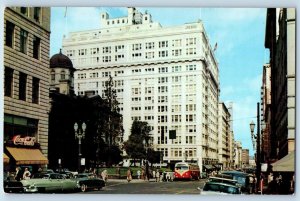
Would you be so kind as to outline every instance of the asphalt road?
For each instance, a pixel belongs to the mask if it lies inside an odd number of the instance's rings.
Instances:
[[[95,190],[89,191],[84,193],[93,194],[174,194],[199,194],[199,189],[198,191],[197,187],[203,187],[205,180],[195,181],[185,181],[163,182],[156,182],[151,180],[150,182],[146,181],[138,180],[133,180],[133,181],[129,183],[125,180],[110,180],[105,187],[100,190],[101,191]]]

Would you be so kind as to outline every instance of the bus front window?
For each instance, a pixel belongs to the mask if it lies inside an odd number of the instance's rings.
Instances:
[[[179,170],[188,170],[188,166],[176,166],[176,169]]]

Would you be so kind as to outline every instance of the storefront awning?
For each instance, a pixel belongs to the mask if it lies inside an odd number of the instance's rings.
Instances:
[[[295,170],[295,152],[293,151],[281,159],[271,164],[273,168],[272,170],[275,172],[294,172]]]
[[[39,149],[33,149],[19,148],[7,147],[8,152],[10,153],[15,160],[17,165],[24,164],[48,164],[48,159],[43,155]]]
[[[9,163],[9,158],[4,152],[3,154],[3,162],[5,163]]]
[[[213,169],[213,166],[211,165],[204,165],[204,167],[208,170]]]

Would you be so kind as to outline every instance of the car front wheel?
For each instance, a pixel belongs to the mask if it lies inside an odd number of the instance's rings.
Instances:
[[[81,190],[81,192],[85,192],[87,190],[87,186],[85,184],[81,184],[80,188]]]

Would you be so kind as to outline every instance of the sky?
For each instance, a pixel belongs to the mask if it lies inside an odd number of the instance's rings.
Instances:
[[[203,21],[206,32],[208,35],[210,44],[213,48],[218,43],[215,53],[219,66],[220,88],[220,101],[226,104],[233,102],[233,126],[235,139],[242,142],[242,147],[250,150],[250,155],[254,154],[249,125],[252,120],[256,123],[257,109],[257,104],[260,100],[260,89],[262,81],[262,68],[263,64],[268,63],[268,50],[264,48],[265,25],[266,19],[266,8],[201,8],[175,7],[171,8],[163,7],[138,7],[136,8],[144,13],[147,10],[152,16],[153,21],[157,21],[164,27],[174,26],[197,21],[200,19]],[[50,50],[50,56],[57,54],[62,46],[62,41],[63,35],[67,36],[70,32],[97,29],[101,28],[100,21],[100,13],[104,11],[109,13],[110,18],[127,16],[127,7],[52,7],[51,12],[51,27]]]

